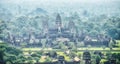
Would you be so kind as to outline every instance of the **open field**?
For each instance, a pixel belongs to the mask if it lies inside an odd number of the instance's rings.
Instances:
[[[77,48],[78,51],[91,50],[95,51],[93,50],[105,51],[103,50],[107,51],[105,50],[109,51],[111,49],[107,47],[102,48],[104,47],[80,47],[82,48]],[[45,51],[49,50],[62,51],[59,49],[46,48],[42,49],[44,48],[24,48],[21,50],[25,51],[29,51],[29,50],[34,51],[47,50]],[[115,44],[119,47],[113,48],[112,52],[113,51],[120,51],[120,40],[116,40],[117,44]]]
[[[25,52],[31,51],[35,52],[33,51],[42,51],[40,50],[49,51],[63,51],[59,49],[46,48],[45,49],[39,48],[23,48],[22,50]],[[87,48],[83,47],[85,48],[77,48],[78,51],[83,51],[87,50],[92,51],[109,51],[111,50],[108,48],[104,48],[106,49],[95,47]],[[118,51],[120,52],[120,48],[114,48],[110,51]]]

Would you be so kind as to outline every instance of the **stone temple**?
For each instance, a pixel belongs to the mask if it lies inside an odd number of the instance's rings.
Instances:
[[[39,46],[38,44],[43,42],[42,41],[42,40],[46,40],[46,44],[50,45],[48,44],[51,44],[52,46],[53,41],[60,42],[68,42],[66,43],[72,42],[76,45],[82,42],[83,42],[85,46],[91,45],[92,46],[100,46],[105,45],[103,46],[108,46],[110,39],[107,37],[99,36],[99,35],[94,38],[96,39],[94,39],[90,36],[86,34],[81,30],[78,31],[78,27],[75,25],[74,21],[70,20],[67,25],[67,26],[64,27],[62,21],[60,14],[57,14],[55,21],[55,27],[51,28],[50,26],[49,28],[49,24],[48,21],[43,21],[42,23],[43,27],[41,31],[42,32],[38,34],[31,32],[26,34],[28,34],[26,37],[25,35],[21,37],[17,36],[12,36],[12,35],[8,33],[8,38],[4,40],[7,41],[13,44],[19,45],[19,44],[24,42],[27,43],[27,46],[30,46],[32,42],[32,45],[40,47]]]
[[[61,40],[64,41],[62,40],[66,41],[64,40],[69,41],[75,41],[76,38],[78,38],[76,31],[75,24],[73,21],[70,21],[68,25],[68,27],[63,27],[62,24],[60,13],[59,15],[58,13],[56,19],[55,24],[55,28],[49,28],[49,26],[47,22],[43,22],[44,29],[43,27],[42,31],[43,31],[41,35],[41,36],[38,37],[42,38],[46,38],[54,40],[58,39],[57,40],[59,41]]]

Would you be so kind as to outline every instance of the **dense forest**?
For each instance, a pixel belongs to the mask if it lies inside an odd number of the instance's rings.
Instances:
[[[30,40],[29,42],[23,41],[29,39],[29,37],[34,40],[39,42],[39,40],[37,37],[38,35],[38,37],[44,34],[45,33],[44,28],[45,30],[45,25],[48,25],[48,28],[55,28],[56,26],[56,18],[57,14],[59,14],[61,18],[62,24],[62,28],[71,28],[72,24],[70,24],[70,22],[74,22],[76,32],[74,32],[78,35],[82,35],[80,36],[83,37],[90,36],[91,39],[96,39],[100,36],[98,35],[102,36],[99,38],[104,41],[103,39],[106,38],[110,40],[111,38],[114,40],[120,40],[120,13],[119,11],[120,9],[116,1],[106,2],[101,2],[98,4],[92,2],[88,4],[86,1],[84,5],[83,3],[80,4],[76,2],[75,1],[73,5],[71,4],[70,4],[67,6],[65,6],[65,3],[61,3],[57,2],[55,2],[62,5],[56,5],[58,4],[51,5],[50,9],[49,7],[47,6],[51,4],[48,2],[46,2],[46,5],[44,5],[36,3],[37,4],[33,6],[30,4],[26,5],[22,3],[17,3],[19,4],[13,3],[7,3],[3,1],[1,1],[0,11],[0,39],[6,42],[11,42],[15,41],[19,43],[15,43],[16,45],[20,43],[22,43],[27,44],[25,43],[30,43]],[[82,41],[81,39],[85,40],[85,38],[77,38],[81,40],[82,43]],[[44,43],[41,41],[43,46]],[[110,7],[113,5],[115,7]],[[40,46],[41,46],[41,44],[37,45]],[[26,1],[25,3],[27,4]],[[53,0],[52,2],[54,2]],[[41,1],[40,3],[42,3]],[[67,2],[66,3],[67,5]],[[30,36],[31,35],[33,36]],[[20,41],[22,42],[19,42]]]
[[[103,9],[103,11],[100,11],[99,8],[97,8],[92,11],[89,9],[94,9],[92,8],[88,9],[82,8],[77,9],[79,10],[71,11],[63,11],[66,10],[70,10],[68,9],[62,9],[57,12],[56,10],[52,11],[48,11],[44,9],[39,7],[31,10],[27,8],[25,9],[21,7],[23,6],[17,5],[19,6],[14,6],[15,10],[14,9],[8,8],[4,7],[6,6],[1,6],[0,11],[0,26],[2,31],[1,32],[1,38],[2,38],[4,34],[4,38],[6,38],[8,34],[8,33],[14,36],[20,36],[27,35],[29,34],[31,30],[35,33],[37,34],[41,33],[44,26],[42,24],[43,22],[48,21],[49,27],[52,28],[53,28],[55,24],[55,19],[58,12],[60,14],[62,18],[63,26],[64,27],[68,26],[68,22],[71,21],[73,21],[76,25],[76,27],[79,33],[82,32],[83,32],[91,36],[95,36],[99,34],[103,34],[118,40],[120,39],[120,17],[119,12],[113,11],[111,8],[110,11],[105,13],[105,7],[101,7],[101,9]],[[14,12],[12,11],[14,10]]]

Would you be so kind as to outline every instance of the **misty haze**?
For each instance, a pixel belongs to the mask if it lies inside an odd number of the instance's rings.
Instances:
[[[0,64],[26,64],[24,63],[31,64],[120,64],[120,0],[0,0]]]

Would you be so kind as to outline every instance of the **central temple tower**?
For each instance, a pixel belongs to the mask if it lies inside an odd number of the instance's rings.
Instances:
[[[56,21],[56,28],[57,26],[58,33],[61,33],[62,23],[60,14],[57,14]]]

